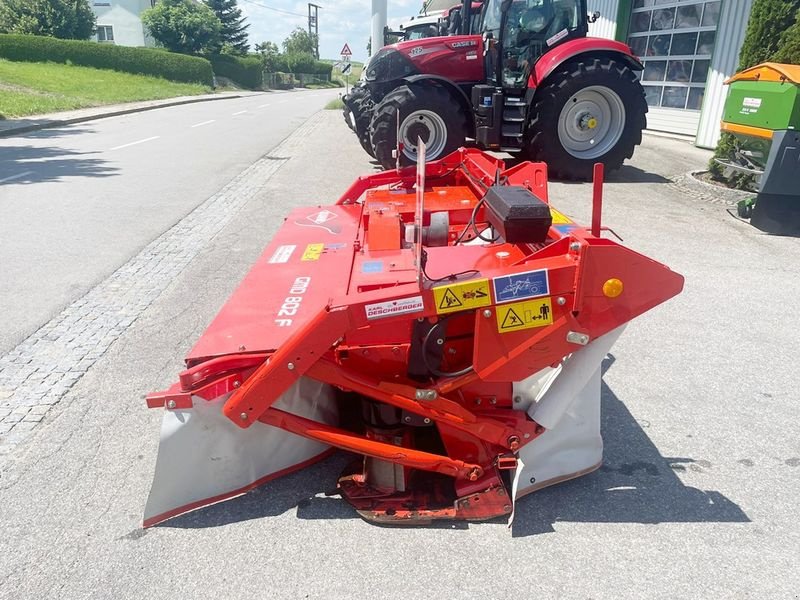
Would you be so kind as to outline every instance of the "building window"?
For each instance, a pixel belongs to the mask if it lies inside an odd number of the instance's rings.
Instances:
[[[648,105],[652,107],[663,107],[700,111],[720,14],[720,1],[677,0],[634,0],[628,43],[633,51],[643,62],[644,70],[640,74]]]
[[[97,36],[98,42],[114,43],[113,26],[105,25],[97,25]]]

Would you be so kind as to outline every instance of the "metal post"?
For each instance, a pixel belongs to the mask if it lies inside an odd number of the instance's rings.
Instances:
[[[319,24],[318,11],[320,6],[312,3],[308,3],[308,32],[310,36],[314,35],[315,45],[315,58],[319,61],[319,30],[318,26]]]
[[[602,194],[604,178],[604,165],[601,163],[595,163],[593,169],[593,201],[591,223],[591,232],[593,236],[600,237],[601,233]]]
[[[371,6],[372,8],[371,34],[371,48],[370,57],[382,48],[384,44],[384,30],[387,24],[387,0],[372,0]]]

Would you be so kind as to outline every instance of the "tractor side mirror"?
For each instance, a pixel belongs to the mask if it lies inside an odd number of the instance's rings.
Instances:
[[[591,15],[587,15],[587,19],[588,23],[595,23],[597,20],[601,15],[602,14],[598,11],[594,11]]]

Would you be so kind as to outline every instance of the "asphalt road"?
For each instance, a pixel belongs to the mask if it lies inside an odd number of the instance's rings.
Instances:
[[[800,240],[763,235],[729,215],[724,206],[691,198],[670,182],[671,177],[702,166],[709,155],[684,143],[647,136],[630,165],[612,177],[606,188],[605,220],[632,247],[669,265],[686,276],[685,293],[631,324],[607,359],[603,391],[605,467],[589,476],[538,492],[520,501],[512,530],[504,522],[411,529],[384,529],[362,522],[342,500],[328,495],[345,460],[340,455],[241,497],[142,531],[139,526],[156,454],[160,414],[145,409],[142,394],[173,382],[184,354],[252,264],[290,206],[333,201],[355,175],[373,169],[337,114],[326,113],[257,197],[247,204],[78,382],[0,474],[0,598],[422,598],[796,598],[800,588],[798,502],[800,495],[800,444],[797,427],[800,269]],[[584,222],[589,215],[590,185],[553,184],[551,199],[560,210]]]
[[[235,99],[178,106],[34,132],[0,140],[0,262],[2,266],[0,352],[10,350],[70,302],[80,297],[284,138],[313,113],[339,93],[337,89],[262,94]]]

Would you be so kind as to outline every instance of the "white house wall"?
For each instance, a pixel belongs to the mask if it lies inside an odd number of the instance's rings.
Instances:
[[[720,20],[706,88],[707,92],[704,100],[697,132],[696,146],[714,149],[720,136],[720,122],[727,93],[727,87],[723,85],[724,81],[735,73],[739,55],[752,5],[752,0],[722,0]]]
[[[97,26],[108,25],[113,26],[114,44],[122,46],[141,46],[152,45],[145,33],[140,16],[141,12],[150,7],[150,0],[95,0],[92,4],[93,11],[97,16]]]
[[[596,11],[600,12],[600,16],[596,22],[589,24],[589,36],[611,39],[615,38],[617,26],[617,17],[619,6],[619,0],[588,0],[588,12],[591,14]]]

